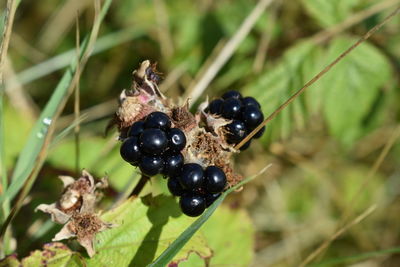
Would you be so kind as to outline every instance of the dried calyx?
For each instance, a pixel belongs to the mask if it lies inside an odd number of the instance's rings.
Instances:
[[[114,226],[112,224],[104,222],[100,219],[99,214],[95,212],[95,206],[99,197],[96,189],[108,187],[107,181],[104,177],[96,183],[91,175],[83,169],[81,177],[76,180],[69,176],[59,176],[64,186],[64,190],[60,198],[57,202],[50,204],[41,204],[35,209],[51,214],[51,220],[59,224],[65,225],[55,236],[52,241],[57,241],[76,237],[78,242],[87,250],[89,256],[93,256],[95,252],[93,244],[96,233],[100,232]]]
[[[184,163],[196,163],[205,168],[208,166],[216,166],[220,168],[225,172],[227,180],[227,187],[233,186],[241,180],[242,176],[235,174],[230,163],[232,154],[240,151],[234,150],[234,145],[228,143],[226,139],[226,126],[233,121],[204,111],[208,104],[208,100],[200,105],[198,111],[193,115],[189,110],[188,99],[178,105],[166,98],[159,89],[160,75],[153,65],[147,60],[142,62],[139,68],[133,72],[133,82],[130,90],[123,90],[120,95],[119,100],[119,106],[114,118],[111,122],[109,126],[116,125],[120,133],[119,139],[122,141],[127,140],[129,127],[136,122],[144,119],[151,113],[157,111],[167,114],[171,120],[171,127],[178,128],[184,132],[187,141],[185,147],[181,152],[184,157]]]

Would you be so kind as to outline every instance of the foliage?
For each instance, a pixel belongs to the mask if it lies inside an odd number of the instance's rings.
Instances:
[[[400,222],[398,210],[400,149],[398,143],[399,99],[398,66],[400,61],[399,16],[349,54],[270,122],[262,139],[253,142],[251,150],[238,154],[234,169],[245,177],[252,176],[269,163],[274,163],[267,173],[245,185],[242,190],[225,194],[197,220],[182,215],[176,200],[169,195],[165,180],[160,177],[152,178],[137,198],[127,198],[140,177],[139,172],[120,158],[115,131],[104,137],[104,129],[115,110],[117,97],[122,89],[130,87],[132,70],[145,58],[156,62],[166,81],[165,94],[183,103],[182,95],[186,95],[229,38],[233,36],[258,1],[155,1],[102,1],[102,13],[97,22],[101,27],[98,40],[80,78],[80,116],[79,151],[76,150],[74,100],[69,95],[77,65],[75,19],[78,9],[81,57],[90,50],[87,46],[94,16],[93,1],[46,1],[38,5],[24,0],[19,4],[6,66],[4,92],[1,96],[0,132],[2,184],[0,188],[1,220],[2,226],[22,189],[29,193],[0,246],[3,266],[96,266],[100,265],[137,266],[177,263],[181,266],[248,265],[297,266],[338,228],[345,213],[354,218],[373,204],[378,204],[377,210],[328,246],[321,258],[321,265],[344,264],[368,260],[377,265],[396,264],[398,237],[394,234]],[[297,1],[273,1],[206,90],[195,106],[207,97],[212,98],[229,89],[236,89],[257,99],[261,104],[265,116],[269,115],[294,93],[389,13],[400,1],[386,0],[381,3],[370,0],[301,0]],[[38,204],[55,202],[61,194],[61,185],[55,178],[59,175],[76,175],[78,153],[80,168],[85,168],[97,177],[107,176],[110,184],[98,206],[103,220],[119,226],[96,235],[96,253],[91,259],[75,242],[49,243],[59,228],[48,221],[44,214],[33,213]],[[331,33],[337,25],[365,14],[366,10],[377,10],[356,23]],[[55,132],[48,146],[45,139],[50,125],[55,126]],[[256,59],[262,58],[265,51],[265,59],[258,68]],[[36,181],[30,190],[27,181]],[[55,121],[60,108],[62,116]]]

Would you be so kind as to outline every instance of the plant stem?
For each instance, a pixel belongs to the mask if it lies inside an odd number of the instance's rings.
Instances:
[[[136,185],[132,192],[131,191],[130,197],[135,196],[135,197],[139,195],[145,186],[146,184],[150,179],[151,178],[145,175],[142,175],[139,181]]]

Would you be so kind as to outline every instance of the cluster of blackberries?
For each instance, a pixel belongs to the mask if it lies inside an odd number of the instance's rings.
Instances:
[[[184,133],[178,128],[171,128],[171,122],[169,117],[165,113],[159,112],[153,112],[147,116],[144,120],[135,122],[130,128],[128,132],[128,137],[123,143],[120,149],[120,153],[123,159],[133,165],[138,166],[143,174],[150,177],[161,173],[166,176],[173,176],[177,174],[183,166],[184,158],[180,151],[186,146],[186,138]]]
[[[233,90],[225,93],[221,98],[211,101],[206,109],[207,112],[221,116],[226,119],[232,120],[232,122],[225,126],[228,133],[226,137],[229,144],[236,144],[240,142],[264,120],[264,117],[259,103],[254,97],[244,97],[238,92]],[[257,138],[261,137],[265,130],[265,126],[252,137]],[[250,146],[251,140],[249,140],[246,144],[241,147],[240,150],[245,150]]]
[[[178,128],[171,128],[171,122],[169,117],[165,113],[159,112],[153,112],[147,116],[144,120],[135,122],[130,128],[128,132],[128,137],[124,141],[120,149],[120,153],[123,159],[133,165],[138,166],[143,174],[150,177],[159,174],[169,177],[168,184],[169,191],[175,196],[179,196],[181,209],[184,214],[191,216],[198,216],[220,196],[225,187],[227,182],[225,174],[219,167],[213,166],[209,166],[204,170],[199,164],[193,163],[184,164],[184,158],[181,151],[186,145],[186,138],[184,133]]]
[[[227,181],[225,174],[222,169],[216,166],[209,166],[203,170],[203,169],[199,164],[193,163],[188,163],[183,165],[181,172],[179,175],[172,177],[168,180],[168,187],[170,192],[174,195],[180,197],[180,206],[183,213],[192,217],[201,215],[204,211],[207,208],[220,196],[226,185]]]

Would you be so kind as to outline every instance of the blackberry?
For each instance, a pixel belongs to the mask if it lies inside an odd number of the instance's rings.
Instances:
[[[144,122],[145,129],[146,128],[158,128],[164,130],[168,130],[171,126],[171,122],[169,116],[162,112],[153,112],[147,116]]]
[[[175,152],[179,152],[180,151],[185,147],[186,143],[186,137],[182,130],[181,130],[177,128],[172,128],[168,133],[169,149]]]
[[[242,104],[244,107],[247,106],[254,106],[258,108],[259,109],[261,109],[261,106],[255,98],[251,97],[246,97],[242,99]]]
[[[205,198],[206,208],[207,208],[214,203],[216,199],[218,199],[221,195],[221,193],[214,193],[212,194],[206,194],[204,198]]]
[[[122,158],[133,165],[138,166],[143,174],[147,176],[152,176],[161,173],[167,176],[174,176],[180,173],[184,160],[183,156],[180,152],[186,146],[186,138],[184,133],[178,128],[171,128],[171,120],[165,113],[159,112],[152,112],[144,120],[133,123],[128,131],[128,138],[123,143],[120,148],[120,153]]]
[[[164,167],[162,173],[163,174],[166,176],[171,177],[180,174],[182,167],[184,163],[184,158],[182,154],[181,153],[177,153],[179,154],[167,155],[164,159]]]
[[[244,98],[238,91],[231,90],[222,95],[222,99],[218,99],[211,101],[209,105],[205,110],[212,114],[221,115],[223,118],[234,121],[225,126],[227,143],[232,144],[237,144],[245,138],[245,136],[255,129],[263,121],[264,117],[261,110],[261,106],[255,98],[249,96]],[[252,137],[254,138],[260,138],[263,134],[265,130],[265,126]],[[240,150],[245,150],[250,146],[251,140],[249,140],[245,145],[240,148]]]
[[[256,139],[257,139],[261,137],[265,131],[265,126],[264,126],[252,137]]]
[[[222,98],[225,99],[233,98],[240,99],[242,98],[242,96],[239,92],[234,90],[231,90],[227,92],[222,95]]]
[[[227,182],[225,174],[219,167],[213,166],[209,166],[205,169],[204,174],[204,187],[207,193],[218,193],[222,192],[225,187]]]
[[[242,111],[241,118],[244,123],[245,123],[246,127],[250,128],[254,128],[258,126],[263,120],[264,118],[262,112],[257,107],[253,106],[246,106]]]
[[[137,164],[140,159],[142,155],[142,154],[139,148],[138,139],[137,137],[130,137],[124,141],[120,148],[120,153],[122,158],[126,161],[132,164]]]
[[[183,188],[189,191],[192,191],[201,188],[203,184],[204,180],[204,175],[202,167],[198,164],[194,163],[183,164],[181,175],[179,177],[179,181]]]
[[[184,190],[180,184],[177,178],[178,177],[172,177],[168,179],[168,181],[167,185],[169,190],[172,195],[177,196],[181,196],[183,195],[185,191]]]
[[[242,105],[240,100],[235,98],[230,98],[226,100],[225,100],[223,104],[222,105],[221,115],[225,118],[228,119],[232,119],[238,117],[238,116],[240,113],[240,112]]]
[[[219,115],[221,114],[222,104],[225,102],[221,99],[216,99],[212,101],[209,104],[208,108],[208,112],[211,112],[209,113]]]
[[[247,149],[248,149],[251,144],[251,138],[250,140],[246,142],[243,146],[240,147],[240,150],[243,151]]]
[[[140,147],[142,151],[150,155],[160,155],[164,153],[167,148],[168,144],[168,139],[166,134],[160,129],[145,129],[141,135],[140,136],[139,143],[140,141]]]
[[[128,132],[128,136],[132,136],[139,137],[142,132],[143,132],[145,128],[144,127],[144,121],[137,121],[131,126]]]
[[[194,217],[201,215],[204,211],[206,207],[206,203],[205,198],[198,194],[184,194],[180,199],[180,201],[179,201],[181,209],[183,213],[189,216]]]
[[[162,158],[161,157],[144,155],[141,159],[139,165],[141,172],[145,175],[150,177],[158,174],[162,171],[164,166],[164,162]]]
[[[227,137],[228,143],[237,143],[241,141],[246,135],[246,128],[245,124],[241,121],[237,120],[234,120],[233,122],[225,126],[228,131]]]

